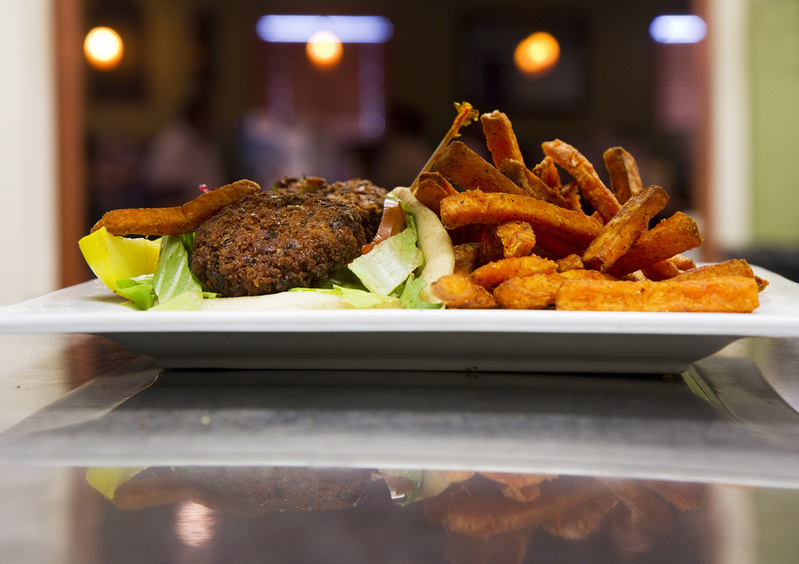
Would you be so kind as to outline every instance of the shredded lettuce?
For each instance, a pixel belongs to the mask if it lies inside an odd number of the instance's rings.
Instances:
[[[400,300],[402,308],[407,309],[438,309],[442,307],[441,304],[425,302],[421,297],[421,293],[426,284],[425,280],[419,277],[415,277],[412,273],[404,284],[403,289],[400,295]]]
[[[403,231],[377,244],[370,252],[355,259],[349,264],[349,268],[360,280],[368,290],[383,295],[389,295],[396,289],[418,269],[424,265],[424,257],[421,251],[417,246],[418,235],[415,220],[410,212],[406,209],[407,226]]]
[[[401,298],[393,295],[387,296],[350,286],[344,286],[336,285],[331,288],[295,288],[288,291],[295,292],[313,292],[329,294],[339,296],[344,302],[357,309],[388,308],[398,308],[402,307]]]

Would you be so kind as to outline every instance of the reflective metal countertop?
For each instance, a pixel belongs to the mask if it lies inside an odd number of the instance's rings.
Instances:
[[[799,341],[747,338],[694,365],[683,375],[453,373],[449,372],[162,370],[149,360],[96,336],[0,336],[0,402],[0,519],[7,532],[0,536],[0,551],[18,562],[555,562],[787,562],[799,544],[793,522],[799,517],[799,395],[794,373]]]

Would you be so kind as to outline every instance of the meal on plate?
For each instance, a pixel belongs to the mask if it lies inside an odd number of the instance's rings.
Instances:
[[[469,103],[461,103],[451,128],[412,184],[389,191],[362,179],[331,183],[315,177],[280,180],[265,190],[247,179],[209,191],[180,207],[112,210],[104,215],[79,245],[94,273],[110,288],[142,309],[276,309],[359,308],[540,309],[663,312],[753,312],[759,305],[759,294],[767,285],[743,259],[698,266],[684,254],[704,242],[694,219],[680,211],[651,225],[669,201],[664,187],[644,185],[634,157],[621,147],[611,147],[603,155],[610,186],[602,180],[592,163],[573,146],[558,139],[542,142],[542,160],[531,166],[526,164],[509,118],[498,110],[480,115]],[[461,128],[480,120],[491,162],[457,138]]]

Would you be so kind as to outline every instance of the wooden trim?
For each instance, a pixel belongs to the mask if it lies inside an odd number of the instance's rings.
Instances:
[[[83,0],[55,0],[53,4],[54,64],[56,91],[57,218],[58,222],[56,249],[60,258],[58,283],[62,287],[71,285],[90,279],[92,275],[80,253],[77,244],[80,237],[85,234],[88,214],[88,196],[86,188],[86,151],[84,118],[85,106],[82,51],[83,31]]]

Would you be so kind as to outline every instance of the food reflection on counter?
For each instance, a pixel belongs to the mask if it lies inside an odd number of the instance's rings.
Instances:
[[[344,517],[365,505],[371,506],[367,513],[373,520],[375,508],[395,512],[392,528],[404,517],[420,519],[427,529],[439,535],[440,556],[449,563],[526,563],[542,544],[560,543],[560,549],[598,543],[619,553],[644,555],[678,541],[676,531],[685,529],[686,523],[697,522],[707,485],[703,484],[635,479],[620,479],[492,472],[386,470],[288,467],[213,467],[153,468],[90,468],[86,480],[118,509],[128,512],[163,506],[195,504],[211,509],[220,519],[227,514],[250,520],[334,514]]]

